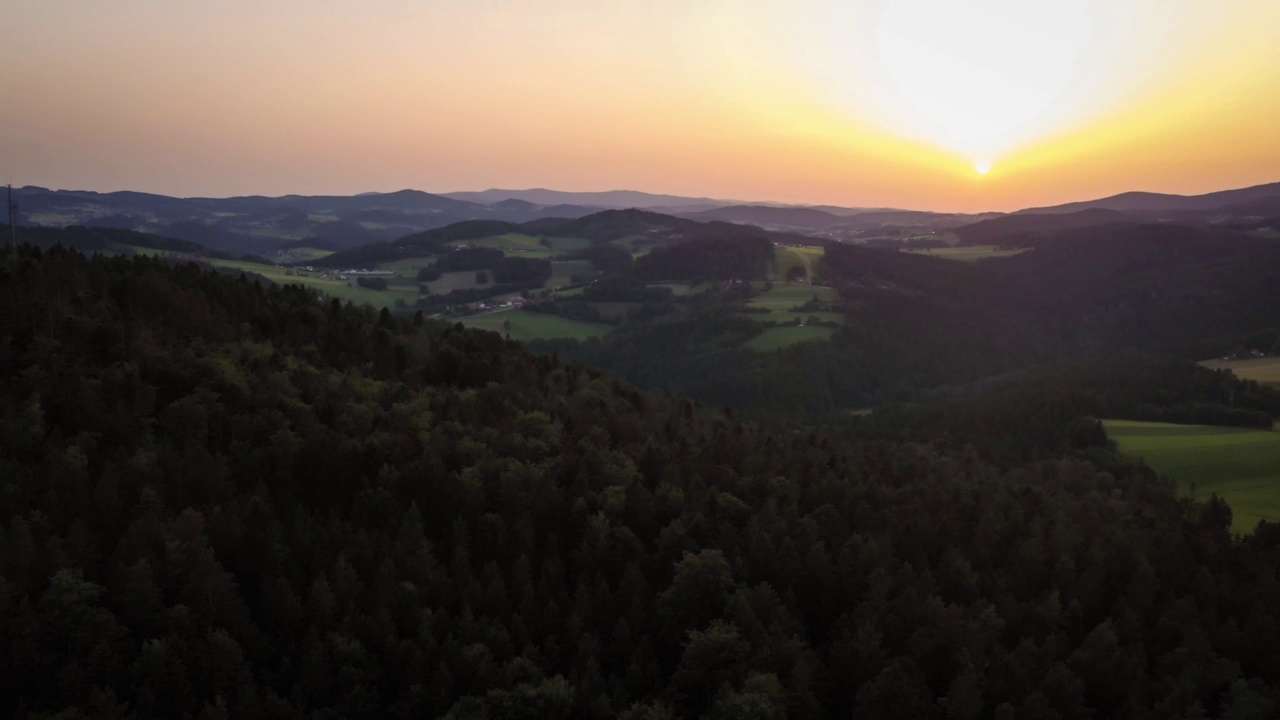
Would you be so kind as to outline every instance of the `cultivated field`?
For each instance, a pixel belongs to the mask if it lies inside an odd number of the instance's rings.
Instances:
[[[1213,369],[1229,369],[1238,377],[1257,381],[1262,384],[1280,388],[1280,357],[1263,357],[1261,358],[1250,358],[1235,360],[1212,360],[1199,363],[1203,366]]]
[[[557,316],[518,310],[513,310],[475,315],[459,319],[463,324],[469,327],[497,332],[514,340],[527,341],[538,339],[567,338],[582,340],[603,335],[612,328],[606,325],[569,319]]]
[[[1214,493],[1226,500],[1233,510],[1233,529],[1240,533],[1250,532],[1260,519],[1280,521],[1280,432],[1239,428],[1108,420],[1104,424],[1110,437],[1116,441],[1121,451],[1144,459],[1150,466],[1176,480],[1181,494],[1189,495],[1194,487],[1196,497],[1203,499]]]

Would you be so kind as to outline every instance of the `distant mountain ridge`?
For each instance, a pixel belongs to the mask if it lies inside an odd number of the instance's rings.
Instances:
[[[1184,195],[1144,192],[1128,192],[1100,199],[1068,203],[1060,205],[1019,210],[1016,214],[1058,214],[1097,209],[1111,210],[1123,212],[1201,212],[1269,199],[1280,199],[1280,181],[1251,187],[1213,192],[1199,195]]]
[[[412,189],[345,196],[305,195],[180,198],[135,191],[97,192],[29,186],[15,189],[22,224],[50,227],[93,226],[132,230],[195,242],[223,252],[263,254],[308,244],[343,249],[388,242],[468,220],[519,224],[550,219],[577,219],[608,210],[637,209],[700,221],[715,221],[756,225],[779,231],[831,238],[858,239],[891,226],[895,234],[907,230],[946,231],[1002,216],[998,213],[962,214],[883,208],[731,201],[634,191],[572,192],[540,188],[435,194]],[[1266,226],[1280,215],[1280,182],[1195,196],[1132,192],[1101,199],[1017,211],[1008,217],[1067,215],[1085,211],[1125,213],[1137,220],[1173,220],[1181,222]],[[1055,221],[1035,220],[1030,225],[1059,226]]]
[[[598,207],[559,205],[550,207],[514,200],[485,205],[414,190],[344,196],[243,196],[224,198],[178,198],[146,193],[58,190],[29,186],[14,190],[22,223],[53,227],[84,225],[105,226],[174,237],[222,250],[262,253],[313,239],[314,244],[346,248],[392,240],[426,230],[469,220],[489,220],[520,223],[547,217],[578,217],[600,211]]]
[[[577,192],[555,190],[543,188],[521,190],[493,189],[482,191],[471,191],[442,193],[443,197],[475,203],[492,204],[508,200],[521,200],[539,205],[586,205],[619,209],[660,207],[669,208],[698,205],[733,205],[741,201],[716,199],[703,197],[689,197],[629,190]]]
[[[744,222],[762,225],[783,225],[811,229],[824,229],[845,223],[848,219],[823,210],[801,207],[779,207],[763,205],[737,205],[688,213],[677,213],[681,216],[700,221],[715,220],[730,222]]]

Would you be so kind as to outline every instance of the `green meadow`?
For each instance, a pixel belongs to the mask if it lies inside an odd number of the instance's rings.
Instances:
[[[912,254],[927,255],[947,259],[963,261],[970,261],[996,257],[1005,257],[1015,255],[1025,251],[1025,249],[1004,249],[991,245],[981,245],[977,246],[956,246],[944,248],[935,248],[915,250],[903,250]]]
[[[812,341],[827,341],[834,334],[835,328],[816,326],[780,326],[766,329],[763,333],[753,338],[744,345],[748,348],[760,352],[768,352],[784,348],[798,343]]]
[[[538,339],[567,338],[582,340],[602,336],[612,328],[607,325],[569,319],[557,316],[520,310],[512,310],[475,315],[459,319],[465,326],[497,332],[514,340],[527,341]]]
[[[498,249],[510,256],[518,257],[545,258],[557,254],[581,250],[589,245],[589,241],[575,238],[547,238],[545,246],[538,237],[515,233],[475,240],[461,241],[455,244]]]
[[[283,263],[298,263],[321,259],[334,253],[332,250],[321,249],[310,247],[297,247],[292,249],[272,253],[273,259],[277,259]]]
[[[769,313],[751,313],[743,316],[761,322],[775,322],[780,326],[770,328],[746,343],[745,347],[758,352],[774,351],[796,343],[819,340],[829,340],[836,328],[811,325],[794,325],[798,318],[804,324],[812,317],[824,322],[842,323],[845,317],[839,312],[817,311],[790,312],[816,298],[823,303],[838,301],[838,292],[832,288],[801,283],[773,283],[771,289],[765,290],[747,302],[748,307],[768,309]],[[757,283],[756,287],[763,288],[764,283]]]
[[[1190,495],[1194,487],[1196,497],[1204,499],[1214,492],[1225,500],[1233,509],[1233,529],[1241,534],[1252,531],[1259,519],[1280,520],[1280,432],[1241,428],[1110,420],[1104,420],[1106,430],[1122,452],[1142,458],[1153,468],[1176,481],[1181,494]]]
[[[822,247],[799,247],[775,246],[774,277],[780,279],[788,278],[788,272],[793,268],[798,267],[803,269],[806,279],[813,280],[818,274],[818,265],[825,253]]]
[[[772,289],[765,291],[754,297],[748,302],[748,306],[766,308],[774,312],[785,311],[803,305],[811,300],[816,296],[820,302],[835,302],[838,298],[838,292],[833,288],[821,286],[795,283],[774,283]]]
[[[1280,357],[1264,357],[1260,358],[1250,358],[1235,360],[1212,360],[1199,363],[1203,366],[1213,369],[1227,369],[1232,371],[1238,378],[1254,380],[1265,385],[1280,388]]]
[[[217,267],[236,269],[263,276],[278,284],[285,285],[300,285],[323,292],[329,297],[361,304],[368,304],[378,307],[392,307],[397,299],[410,304],[416,301],[418,294],[416,283],[412,286],[393,285],[383,292],[357,286],[353,276],[346,280],[326,280],[318,273],[311,273],[246,261],[214,259],[209,262]]]

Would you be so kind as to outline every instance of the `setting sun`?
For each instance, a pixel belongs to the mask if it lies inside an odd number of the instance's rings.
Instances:
[[[990,172],[992,166],[990,162],[986,161],[980,161],[975,164],[974,169],[977,174],[981,175],[985,175]]]

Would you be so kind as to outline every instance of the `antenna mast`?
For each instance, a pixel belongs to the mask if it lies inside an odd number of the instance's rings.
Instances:
[[[8,183],[7,188],[7,201],[8,217],[10,229],[10,244],[11,248],[16,247],[16,222],[18,211],[18,203],[13,200],[12,185]]]

